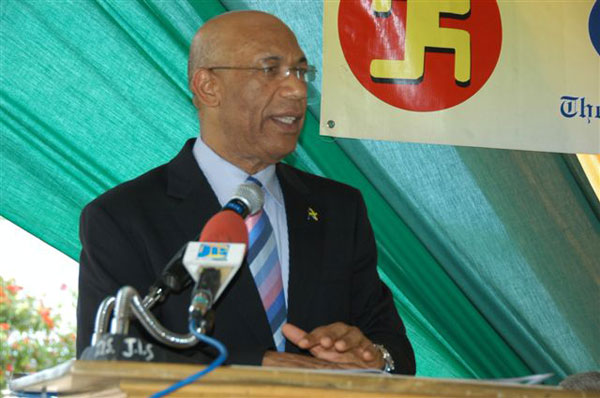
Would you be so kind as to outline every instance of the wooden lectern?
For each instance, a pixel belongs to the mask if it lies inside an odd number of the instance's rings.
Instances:
[[[242,366],[226,366],[217,369],[194,383],[174,392],[170,397],[267,397],[290,398],[324,397],[328,398],[447,397],[493,397],[498,398],[579,397],[594,396],[579,392],[569,392],[556,387],[511,385],[490,382],[424,378],[363,373],[343,373],[332,371],[320,371]],[[11,388],[16,391],[38,392],[44,390],[73,398],[80,397],[146,397],[167,387],[173,383],[201,370],[203,366],[179,364],[103,361],[73,361],[12,381]]]

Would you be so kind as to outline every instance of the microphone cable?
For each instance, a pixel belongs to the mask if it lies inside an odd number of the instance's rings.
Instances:
[[[58,393],[54,392],[36,392],[18,391],[14,391],[10,390],[9,393],[8,397],[14,396],[12,397],[27,398],[43,398],[58,397],[59,395]]]
[[[227,349],[220,341],[197,332],[197,321],[191,318],[189,325],[189,331],[201,341],[218,349],[219,354],[213,362],[204,369],[188,377],[177,382],[163,390],[159,391],[148,398],[156,398],[163,397],[199,379],[212,371],[222,364],[226,359],[228,355]]]

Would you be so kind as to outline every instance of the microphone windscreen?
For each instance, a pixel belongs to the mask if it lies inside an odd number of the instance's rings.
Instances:
[[[238,214],[232,211],[222,211],[215,214],[205,225],[200,235],[199,241],[204,242],[237,243],[242,243],[248,246],[248,234],[246,226],[242,217]]]
[[[249,215],[252,215],[256,213],[261,210],[264,204],[264,192],[257,184],[249,182],[240,184],[237,188],[232,198],[232,199],[236,198],[240,200],[245,203],[248,208]]]

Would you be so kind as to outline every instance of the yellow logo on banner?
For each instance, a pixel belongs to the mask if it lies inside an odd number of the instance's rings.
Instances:
[[[425,51],[450,52],[455,54],[454,75],[457,84],[461,86],[468,86],[471,78],[471,59],[470,36],[468,32],[464,30],[445,28],[439,27],[439,19],[446,14],[458,15],[468,17],[470,10],[470,0],[440,1],[408,1],[407,8],[405,46],[405,55],[403,60],[376,59],[371,62],[370,71],[373,81],[403,83],[417,83],[422,81],[425,69]],[[392,0],[373,0],[372,9],[376,15],[386,17],[391,14]]]

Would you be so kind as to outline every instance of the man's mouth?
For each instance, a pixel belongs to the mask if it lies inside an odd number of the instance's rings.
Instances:
[[[285,132],[297,133],[299,130],[302,117],[297,115],[278,115],[274,116],[271,116],[271,120],[277,125],[279,129]]]
[[[277,121],[286,124],[291,125],[296,122],[299,118],[294,116],[273,116],[272,118]]]

